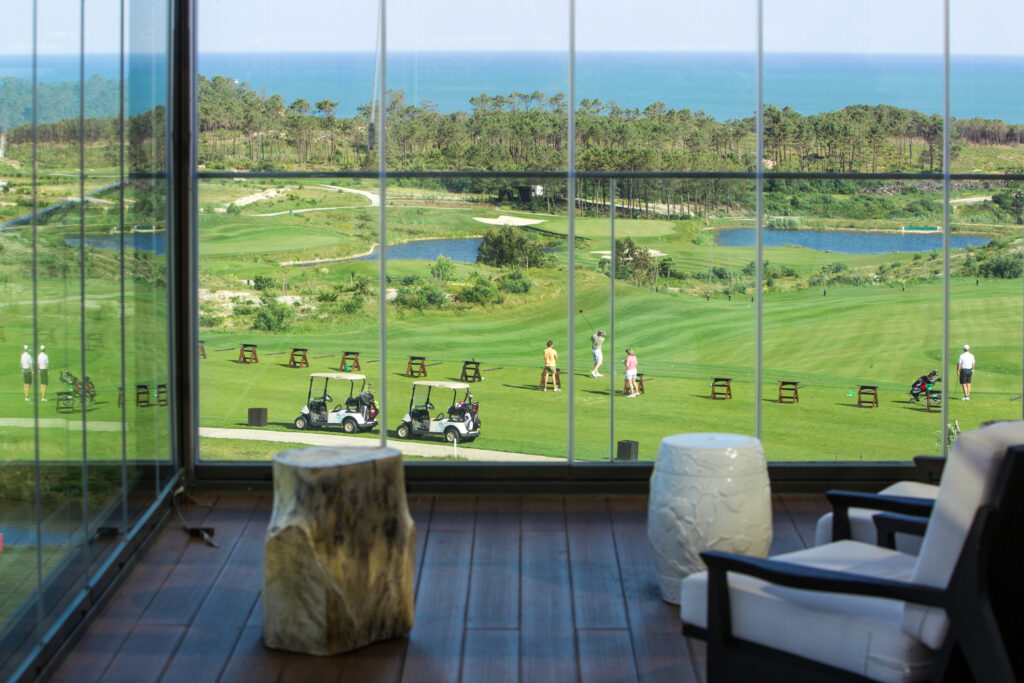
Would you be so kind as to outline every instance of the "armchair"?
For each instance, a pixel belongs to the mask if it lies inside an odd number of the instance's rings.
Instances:
[[[782,680],[866,680],[899,681],[935,680],[1016,681],[1024,675],[1023,627],[1018,612],[1024,601],[1024,549],[1024,445],[1024,422],[1011,422],[967,432],[959,437],[950,456],[918,556],[847,539],[765,560],[713,552],[703,553],[709,571],[690,575],[681,584],[681,610],[685,635],[706,640],[709,681]]]

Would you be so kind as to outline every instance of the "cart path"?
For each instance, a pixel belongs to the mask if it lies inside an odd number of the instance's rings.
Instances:
[[[369,446],[378,444],[378,439],[349,436],[319,431],[287,431],[216,428],[208,428],[200,427],[199,437],[294,443],[300,443],[314,446]],[[529,454],[523,454],[463,447],[458,454],[473,461],[502,462],[564,462],[566,458],[560,458]],[[425,457],[442,457],[455,455],[453,447],[445,443],[438,442],[434,443],[389,439],[387,445],[400,451],[404,454]]]

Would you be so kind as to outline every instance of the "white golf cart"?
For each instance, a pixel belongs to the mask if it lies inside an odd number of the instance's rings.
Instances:
[[[339,372],[332,373],[311,373],[307,404],[301,408],[300,415],[294,420],[294,425],[297,429],[318,428],[330,425],[341,425],[343,431],[347,433],[370,430],[377,425],[376,417],[378,412],[378,407],[371,392],[366,391],[366,378],[362,374]],[[328,391],[328,385],[331,380],[350,382],[350,396],[343,402],[329,407],[333,400]],[[361,382],[360,391],[355,393],[355,382]],[[322,391],[319,386],[319,379],[323,380]],[[314,396],[314,384],[318,390]]]
[[[403,439],[411,436],[432,435],[443,436],[447,442],[468,442],[480,435],[479,403],[474,401],[467,384],[458,381],[414,381],[409,410],[403,417],[403,421],[396,430],[396,435]],[[435,409],[430,400],[433,389],[453,391],[452,402],[446,413],[440,413],[431,420],[431,411]],[[458,400],[459,391],[465,391],[462,401]],[[422,402],[417,405],[417,393],[422,397]]]

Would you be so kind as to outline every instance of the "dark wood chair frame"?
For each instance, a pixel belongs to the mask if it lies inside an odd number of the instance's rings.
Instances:
[[[859,385],[857,396],[857,403],[858,407],[877,407],[878,405],[877,385]]]
[[[949,584],[945,589],[849,573],[817,569],[789,563],[712,551],[701,553],[708,567],[708,629],[684,625],[684,635],[707,640],[708,681],[778,680],[783,681],[865,681],[870,679],[807,659],[736,638],[732,632],[727,572],[741,573],[791,588],[893,599],[945,609],[950,623],[932,681],[1018,682],[1024,674],[1024,652],[1017,646],[1024,637],[1024,622],[1018,618],[1024,587],[1020,580],[1024,565],[1024,446],[1013,446],[1008,451],[1000,471],[992,503],[978,509]],[[893,518],[900,530],[924,530],[927,519],[910,515],[880,515],[875,517]]]
[[[780,381],[779,385],[777,403],[799,403],[799,390],[800,386],[797,381]]]
[[[731,387],[731,378],[726,378],[717,377],[712,378],[711,389],[711,399],[716,400],[726,400],[732,398]]]

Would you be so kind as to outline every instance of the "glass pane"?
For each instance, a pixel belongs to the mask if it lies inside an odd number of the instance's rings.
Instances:
[[[950,422],[963,430],[975,428],[981,420],[1022,418],[1022,388],[1021,253],[1017,250],[1024,223],[1024,185],[1019,181],[954,182],[952,189],[951,222],[953,234],[981,234],[993,239],[989,244],[952,258],[950,342]],[[1024,51],[1013,27],[1024,21],[1024,5],[996,0],[984,0],[969,5],[961,1],[951,2],[951,110],[957,119],[951,132],[952,155],[951,170],[963,173],[1021,173],[1024,169],[1024,96],[1019,87],[1006,87],[1024,78]],[[966,344],[978,366],[963,384],[955,371]],[[971,364],[970,357],[963,357],[964,364]]]
[[[892,4],[874,0],[856,5],[767,0],[764,11],[765,188],[764,195],[765,248],[763,386],[763,438],[769,459],[804,460],[892,460],[941,451],[941,413],[922,402],[909,403],[911,383],[934,368],[941,376],[942,316],[943,297],[941,239],[935,227],[942,225],[942,182],[866,181],[775,180],[772,171],[843,173],[941,172],[943,78],[941,1]],[[911,36],[899,27],[910,20],[916,27]]]

